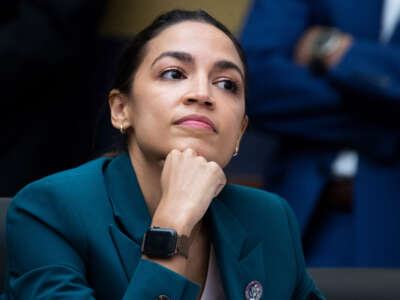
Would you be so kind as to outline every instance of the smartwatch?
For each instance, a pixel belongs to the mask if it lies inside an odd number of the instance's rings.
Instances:
[[[310,65],[313,72],[318,75],[322,75],[326,71],[326,67],[324,63],[324,59],[336,51],[340,45],[342,35],[340,31],[336,29],[329,29],[324,31],[317,36],[313,42],[311,52],[311,63]]]
[[[178,235],[174,229],[155,227],[150,227],[145,234],[142,243],[141,249],[142,253],[151,258],[169,258],[175,255],[181,255],[188,259],[189,245],[189,238],[184,235]]]

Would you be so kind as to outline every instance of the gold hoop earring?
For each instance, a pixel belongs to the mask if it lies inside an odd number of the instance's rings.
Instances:
[[[234,151],[233,157],[236,157],[237,156],[239,151],[239,147],[237,145],[235,148],[235,153]]]

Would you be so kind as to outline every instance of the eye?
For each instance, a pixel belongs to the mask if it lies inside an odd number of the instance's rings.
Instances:
[[[238,89],[238,85],[235,82],[231,80],[226,79],[217,82],[216,85],[224,89],[233,93],[236,93]]]
[[[163,71],[160,76],[160,77],[171,80],[176,80],[183,79],[185,77],[183,73],[179,70],[175,69],[169,69],[164,71]]]

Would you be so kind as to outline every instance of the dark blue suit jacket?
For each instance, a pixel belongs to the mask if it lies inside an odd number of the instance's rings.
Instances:
[[[8,277],[4,299],[16,300],[43,299],[122,299],[149,300],[163,294],[173,299],[196,299],[200,289],[198,285],[176,273],[148,260],[142,259],[140,247],[143,235],[152,222],[128,155],[123,155],[113,159],[99,159],[74,169],[47,177],[24,188],[11,203],[7,217],[7,242],[9,258]],[[227,299],[232,300],[244,299],[245,289],[250,282],[257,280],[263,285],[263,299],[322,299],[306,271],[295,217],[285,201],[277,196],[263,191],[228,184],[212,203],[206,215],[212,235],[212,239]]]
[[[396,238],[400,233],[400,37],[400,26],[398,26],[388,44],[382,45],[378,40],[381,28],[382,0],[255,0],[242,35],[242,42],[249,59],[250,69],[250,84],[248,106],[250,119],[258,128],[278,136],[280,140],[279,156],[266,167],[267,188],[285,197],[289,202],[298,218],[301,229],[304,233],[317,206],[322,188],[331,175],[331,164],[340,149],[356,149],[359,154],[359,167],[355,180],[354,206],[351,218],[340,216],[343,220],[336,223],[347,236],[344,240],[328,234],[329,230],[321,230],[325,237],[317,237],[320,244],[315,250],[330,248],[333,252],[312,261],[317,265],[341,264],[365,266],[400,266],[400,241]],[[313,25],[335,27],[354,36],[354,44],[338,65],[323,76],[314,76],[308,68],[295,65],[293,59],[294,47],[305,30]],[[338,262],[332,257],[337,255],[347,255],[346,260]],[[342,250],[333,248],[335,244],[346,243]],[[319,254],[306,252],[306,257]]]

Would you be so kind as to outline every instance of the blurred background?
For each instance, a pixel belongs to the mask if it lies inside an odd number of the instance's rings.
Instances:
[[[243,25],[243,21],[248,12],[250,0],[223,0],[219,1],[205,0],[196,1],[174,0],[157,0],[143,1],[119,0],[117,1],[109,1],[104,18],[100,27],[101,35],[110,36],[128,36],[136,33],[146,26],[157,16],[169,10],[176,8],[192,10],[201,9],[205,10],[224,24],[235,34],[239,34]]]

